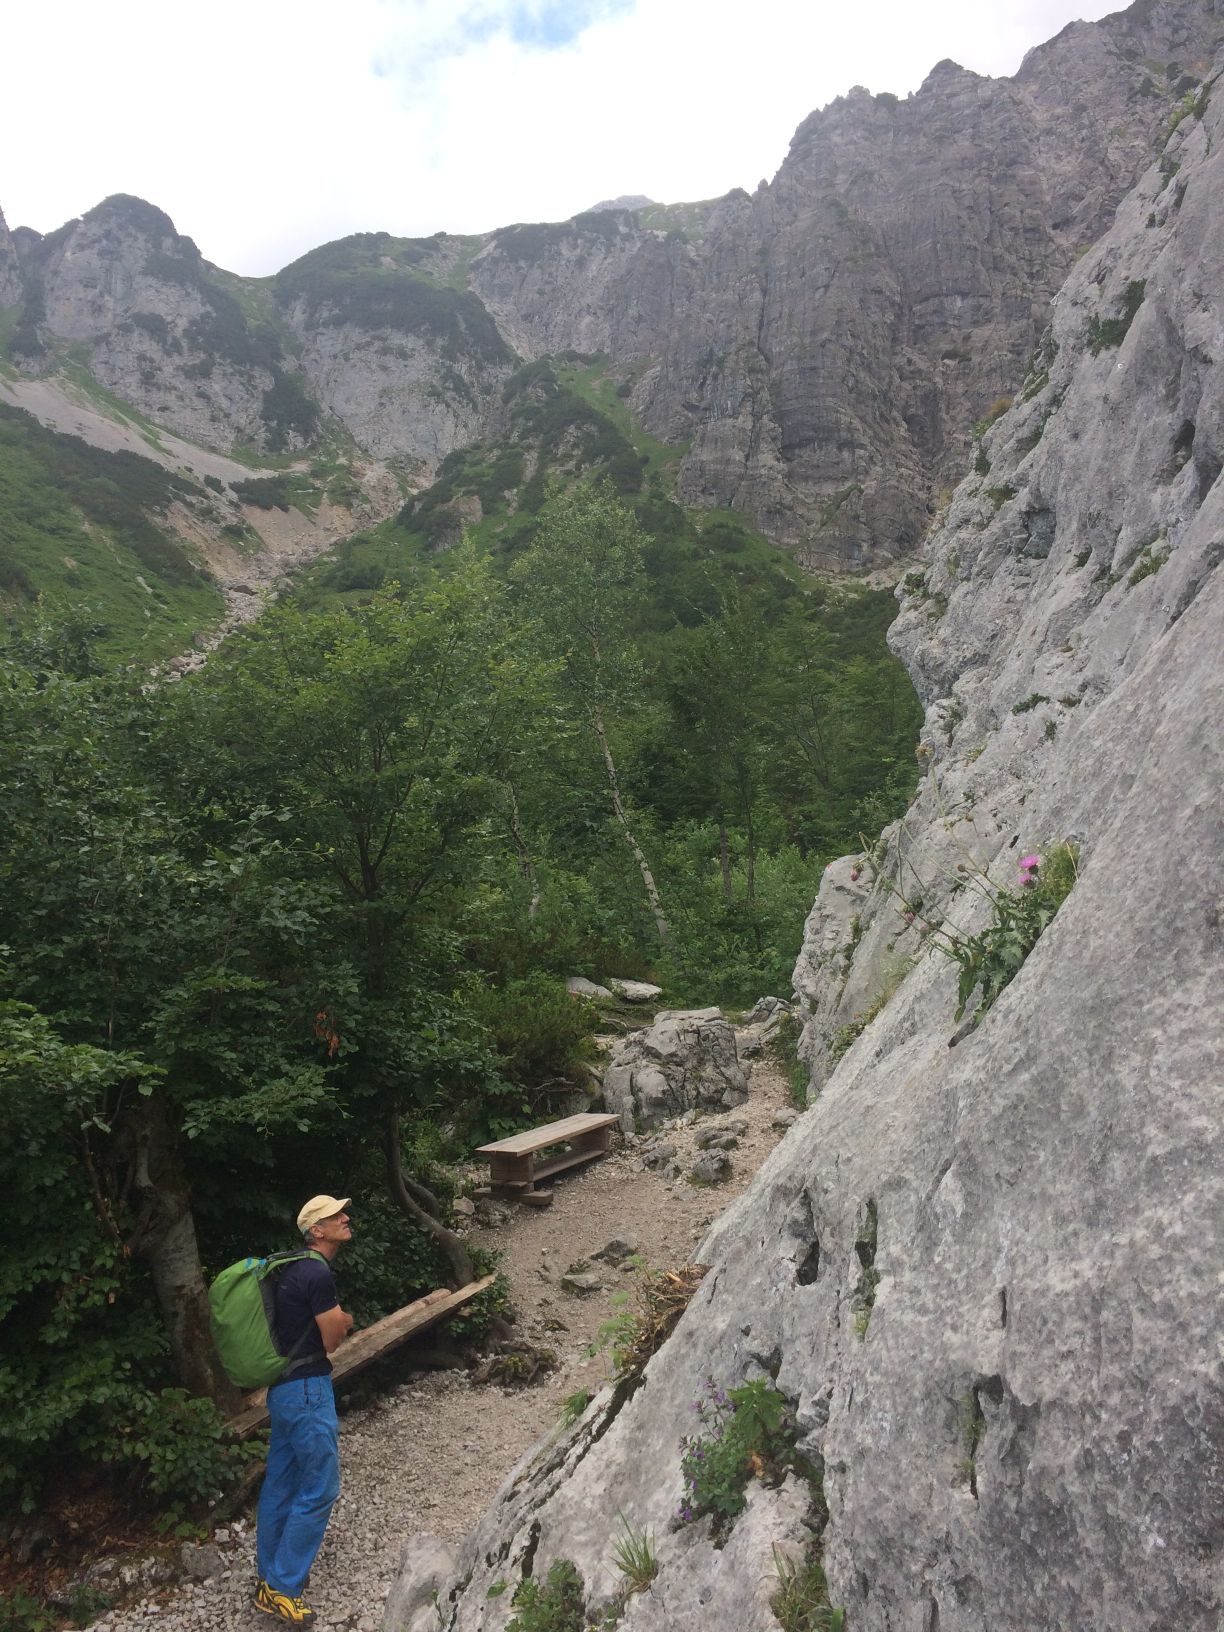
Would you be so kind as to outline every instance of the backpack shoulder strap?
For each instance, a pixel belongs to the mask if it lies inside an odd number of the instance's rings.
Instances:
[[[298,1251],[287,1251],[270,1255],[266,1261],[266,1274],[270,1276],[292,1263],[312,1258],[328,1267],[328,1260],[324,1255],[311,1248]],[[308,1326],[298,1341],[285,1356],[286,1363],[279,1380],[283,1380],[309,1362],[306,1357],[301,1357],[301,1352],[310,1339],[310,1330]],[[270,1324],[274,1318],[269,1308]]]

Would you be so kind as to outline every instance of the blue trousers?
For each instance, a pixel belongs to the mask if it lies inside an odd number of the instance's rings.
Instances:
[[[257,1528],[257,1564],[259,1575],[274,1590],[292,1597],[301,1597],[309,1571],[321,1544],[340,1487],[338,1427],[331,1376],[314,1376],[277,1383],[268,1392],[271,1437],[265,1475],[258,1505]]]

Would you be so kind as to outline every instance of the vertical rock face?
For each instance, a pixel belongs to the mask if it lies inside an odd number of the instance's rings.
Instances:
[[[515,1470],[439,1592],[445,1630],[498,1632],[515,1611],[489,1588],[572,1558],[595,1609],[617,1586],[607,1514],[654,1531],[660,1569],[650,1595],[630,1599],[623,1626],[697,1632],[722,1624],[767,1628],[774,1550],[802,1542],[808,1502],[793,1476],[775,1490],[757,1484],[723,1551],[702,1524],[671,1527],[680,1494],[679,1449],[705,1378],[724,1386],[767,1372],[794,1403],[802,1450],[822,1475],[829,1516],[822,1543],[831,1596],[856,1632],[972,1632],[1216,1630],[1224,1603],[1224,1386],[1219,1365],[1224,1169],[1219,1103],[1224,955],[1218,885],[1224,702],[1224,60],[1220,73],[1057,297],[1051,329],[1018,404],[985,435],[981,468],[960,485],[907,585],[894,639],[926,701],[922,786],[906,818],[870,854],[831,867],[795,974],[820,1095],[697,1252],[712,1269],[637,1390],[606,1396]],[[956,967],[936,950],[928,925],[958,945],[994,920],[990,891],[1018,889],[1017,858],[1067,840],[1078,847],[1078,878],[1060,910],[975,1030],[956,1026]]]
[[[3,215],[0,210],[0,309],[17,305],[22,300],[22,287],[17,252]]]
[[[430,476],[445,455],[481,437],[499,407],[502,388],[517,360],[486,308],[453,274],[472,243],[461,239],[401,240],[382,233],[357,234],[311,252],[276,276],[275,287],[280,311],[298,338],[303,367],[321,406],[340,420],[363,448],[381,457],[398,456]]]
[[[76,221],[43,238],[30,262],[28,280],[42,306],[40,332],[77,346],[95,379],[162,425],[205,445],[229,447],[236,441],[258,446],[266,442],[265,400],[286,365],[276,338],[253,331],[237,298],[206,266],[193,242],[177,233],[168,215],[139,199],[116,194]]]
[[[1154,149],[1177,101],[1205,70],[1224,31],[1219,5],[1142,4],[1097,24],[1076,24],[1030,55],[1014,80],[985,80],[946,61],[904,102],[858,89],[803,122],[772,185],[695,209],[593,214],[561,226],[511,228],[495,235],[470,266],[472,284],[519,352],[532,357],[569,348],[608,354],[635,382],[631,400],[656,435],[692,444],[681,469],[681,496],[690,503],[732,505],[814,565],[868,564],[914,548],[928,524],[928,497],[962,467],[971,424],[1019,379],[1045,320],[1047,303],[1076,255],[1095,240]]]

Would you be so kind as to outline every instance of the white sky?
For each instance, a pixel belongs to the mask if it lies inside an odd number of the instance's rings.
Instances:
[[[666,202],[712,197],[774,176],[801,119],[856,84],[906,95],[945,56],[983,74],[1013,74],[1026,50],[1077,17],[1096,18],[1118,8],[1118,0],[741,0],[110,0],[20,0],[6,9],[3,90],[0,94],[0,203],[9,223],[49,231],[114,192],[134,193],[165,209],[211,261],[244,275],[266,275],[320,243],[363,229],[420,237],[439,230],[477,232],[518,221],[561,220],[603,198],[638,193]]]

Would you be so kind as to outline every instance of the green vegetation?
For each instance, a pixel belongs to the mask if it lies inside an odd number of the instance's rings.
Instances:
[[[89,605],[99,654],[157,660],[188,645],[194,631],[215,624],[223,610],[221,595],[183,548],[156,520],[172,501],[198,491],[156,463],[129,452],[105,453],[80,439],[48,430],[26,413],[0,403],[0,505],[5,515],[5,559],[0,564],[0,605],[12,619],[26,611],[38,595]]]
[[[746,1487],[752,1477],[778,1481],[788,1467],[795,1465],[796,1426],[787,1398],[767,1379],[758,1377],[725,1392],[710,1379],[695,1405],[701,1428],[681,1441],[681,1471],[686,1489],[676,1515],[682,1524],[711,1516],[715,1537],[725,1539],[746,1502]]]
[[[572,1426],[585,1412],[590,1403],[592,1397],[589,1390],[581,1389],[567,1396],[562,1403],[560,1415],[561,1426],[567,1427]]]
[[[861,1339],[866,1337],[880,1276],[875,1264],[878,1241],[878,1213],[875,1199],[867,1201],[859,1222],[854,1245],[860,1268],[860,1275],[852,1300],[855,1333]]]
[[[771,1600],[771,1608],[783,1632],[843,1632],[845,1621],[844,1610],[832,1606],[823,1565],[822,1549],[818,1539],[808,1545],[800,1562],[792,1563],[775,1550],[775,1565],[780,1585]]]
[[[811,1071],[797,1052],[802,1033],[801,1022],[793,1015],[789,1014],[784,1016],[774,1034],[772,1041],[773,1051],[786,1077],[792,1104],[799,1110],[807,1109]]]
[[[506,1632],[583,1632],[585,1625],[583,1580],[575,1565],[567,1559],[554,1559],[543,1583],[532,1577],[522,1581],[512,1600],[516,1612],[507,1625]]]
[[[1146,285],[1146,280],[1132,280],[1127,283],[1122,296],[1122,310],[1119,316],[1103,319],[1095,313],[1089,320],[1087,337],[1089,348],[1094,356],[1104,349],[1120,346],[1144,300]]]
[[[675,1271],[653,1271],[640,1259],[631,1260],[636,1275],[632,1291],[614,1294],[611,1301],[617,1312],[599,1328],[598,1341],[589,1351],[592,1357],[610,1346],[615,1380],[622,1385],[640,1375],[647,1363],[667,1339],[706,1273],[706,1266],[686,1265]]]
[[[935,947],[959,965],[957,1020],[961,1019],[975,991],[981,993],[971,1021],[976,1026],[1017,973],[1078,879],[1078,851],[1073,844],[1063,843],[1054,846],[1044,859],[1034,854],[1021,861],[1018,888],[1011,890],[993,884],[978,869],[967,872],[968,879],[991,904],[993,921],[980,931],[970,935],[927,922]]]
[[[520,370],[507,385],[508,442],[458,453],[392,523],[361,536],[180,685],[147,687],[142,667],[216,617],[220,598],[158,524],[170,502],[212,503],[212,495],[133,455],[104,455],[0,409],[0,492],[17,544],[0,590],[16,615],[0,660],[6,729],[0,741],[0,1127],[0,1185],[43,1225],[0,1274],[0,1380],[15,1409],[0,1438],[0,1500],[38,1503],[48,1468],[109,1468],[151,1505],[196,1512],[240,1477],[250,1455],[221,1426],[231,1399],[205,1346],[186,1342],[205,1277],[241,1254],[275,1247],[321,1171],[360,1207],[361,1232],[341,1266],[345,1302],[364,1324],[438,1284],[471,1280],[484,1263],[452,1229],[450,1164],[477,1143],[550,1116],[587,1079],[595,1011],[563,992],[567,973],[655,975],[672,1001],[745,1003],[784,984],[825,864],[900,812],[911,790],[919,703],[882,639],[894,607],[889,593],[810,582],[731,512],[693,516],[670,497],[676,451],[645,435],[599,360],[574,356]],[[456,346],[471,339],[460,295],[430,282],[431,248],[350,240],[275,288],[276,299],[355,296],[372,280],[442,295]],[[701,1272],[640,1272],[612,1340],[618,1377],[627,1386],[673,1327]],[[343,447],[327,442],[310,468],[237,483],[235,495],[254,505],[310,505],[347,478]],[[243,324],[266,322],[272,287],[247,300],[223,288]],[[741,1429],[771,1443],[766,1402],[745,1398]],[[206,276],[166,240],[164,276]],[[467,544],[450,550],[457,512],[481,514]],[[34,598],[46,589],[78,603],[64,616]],[[304,433],[286,397],[285,438]],[[503,1284],[474,1319],[494,1317]]]
[[[980,420],[976,422],[972,429],[972,439],[979,442],[988,429],[1012,407],[1013,399],[1007,395],[994,400]]]
[[[351,324],[366,329],[390,329],[409,334],[423,334],[441,343],[443,357],[454,363],[468,356],[487,364],[506,363],[514,359],[489,313],[475,294],[434,279],[421,268],[430,241],[395,239],[384,233],[360,233],[313,250],[278,273],[273,281],[278,301],[284,306],[302,301],[311,317],[331,325]]]
[[[618,1516],[621,1531],[613,1550],[614,1563],[625,1579],[627,1593],[646,1592],[658,1574],[659,1566],[653,1535],[649,1531],[633,1527],[623,1513]]]
[[[1136,559],[1135,563],[1127,578],[1128,587],[1134,587],[1144,579],[1156,573],[1170,559],[1171,551],[1167,548],[1162,551],[1156,549],[1154,543],[1143,547]]]
[[[1013,705],[1011,712],[1015,715],[1020,715],[1031,711],[1043,704],[1049,703],[1050,698],[1044,694],[1034,692],[1022,700]]]

